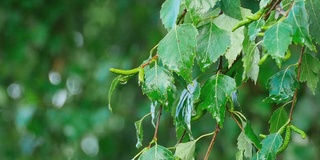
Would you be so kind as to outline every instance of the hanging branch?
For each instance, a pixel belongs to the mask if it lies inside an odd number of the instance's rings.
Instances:
[[[300,57],[298,61],[297,67],[298,69],[297,77],[297,81],[300,81],[301,68],[302,60],[305,50],[305,46],[303,46],[301,50]],[[289,115],[290,122],[292,119],[293,112],[297,99],[298,89],[298,87],[295,91],[293,98],[291,107]]]
[[[220,127],[217,123],[216,128],[213,135],[212,139],[209,146],[205,156],[204,159],[204,160],[208,160],[211,150],[215,142],[216,138],[217,135],[220,130]]]

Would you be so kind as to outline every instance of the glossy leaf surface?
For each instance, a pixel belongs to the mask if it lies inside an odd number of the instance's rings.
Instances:
[[[197,56],[198,62],[202,71],[203,71],[209,67],[210,67],[210,65],[218,60],[218,58],[224,54],[231,43],[230,37],[227,31],[224,30],[219,28],[213,23],[212,22],[204,26],[199,29],[199,35],[197,39],[198,43],[197,52]]]
[[[305,54],[303,57],[301,66],[301,70],[300,81],[303,82],[307,82],[307,86],[309,87],[313,94],[315,94],[315,90],[317,86],[319,79],[320,63],[318,59],[314,57],[309,54]]]
[[[174,93],[176,89],[174,85],[174,80],[171,73],[167,70],[161,66],[155,65],[154,67],[146,71],[145,76],[145,82],[142,87],[144,93],[148,96],[151,101],[156,101],[166,106],[173,100],[174,94]]]
[[[175,26],[177,17],[178,17],[180,6],[181,0],[166,0],[162,5],[160,12],[160,17],[165,28],[169,30],[170,30]]]
[[[172,30],[159,42],[158,50],[158,54],[160,59],[166,67],[175,72],[179,75],[183,77],[188,83],[191,83],[192,79],[191,77],[192,67],[194,63],[195,53],[195,48],[197,44],[196,37],[198,33],[196,28],[190,24],[184,24],[180,26],[174,26]]]
[[[182,160],[191,160],[193,157],[195,151],[195,147],[196,141],[194,141],[196,140],[184,143],[179,143],[176,148],[175,155],[176,156],[180,158]]]
[[[264,100],[271,102],[280,103],[285,102],[291,99],[294,93],[296,88],[299,86],[298,82],[296,78],[296,74],[293,67],[291,67],[279,72],[274,75],[268,79],[267,85],[269,90],[269,97],[268,97]]]
[[[270,127],[269,131],[271,132],[269,133],[274,133],[278,131],[287,121],[288,119],[288,115],[284,108],[285,107],[281,107],[279,108],[275,111],[274,112],[271,117],[269,121]]]
[[[160,145],[156,145],[154,146],[143,153],[141,155],[139,159],[140,160],[174,160],[174,157],[170,150],[169,150],[166,148]]]
[[[205,109],[209,111],[219,124],[222,128],[223,124],[225,115],[227,101],[231,100],[231,95],[236,89],[236,84],[233,78],[229,77],[229,76],[217,74],[218,75],[215,75],[205,82],[204,86],[201,88],[201,92],[200,99],[202,102],[198,105],[204,109]]]

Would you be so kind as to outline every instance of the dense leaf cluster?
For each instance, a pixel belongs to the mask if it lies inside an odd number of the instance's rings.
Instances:
[[[260,0],[260,10],[253,14],[247,9],[241,7],[239,0],[167,0],[163,3],[160,13],[160,17],[165,28],[168,32],[160,42],[151,51],[150,58],[139,66],[137,72],[129,73],[119,70],[114,73],[125,75],[130,77],[140,72],[139,81],[143,92],[152,101],[151,114],[155,117],[155,107],[159,106],[172,113],[178,139],[184,140],[189,142],[178,141],[174,149],[174,155],[169,149],[157,144],[157,136],[141,153],[140,159],[193,159],[196,143],[199,139],[193,139],[191,122],[197,120],[207,113],[211,115],[217,124],[217,129],[213,132],[214,138],[219,130],[223,128],[226,114],[230,114],[238,125],[241,130],[238,140],[238,147],[239,151],[236,155],[237,159],[245,157],[255,159],[275,159],[277,155],[287,147],[290,136],[291,130],[303,135],[302,131],[298,129],[292,129],[291,124],[293,109],[297,100],[297,92],[300,82],[305,82],[314,94],[317,85],[320,68],[319,60],[312,55],[317,51],[316,47],[320,42],[319,33],[316,29],[320,26],[319,20],[320,10],[316,6],[320,5],[318,0],[296,0],[292,1]],[[262,136],[262,140],[254,133],[249,121],[238,108],[237,95],[237,90],[250,79],[256,83],[259,77],[259,68],[269,56],[273,59],[280,70],[267,80],[269,95],[264,101],[283,105],[273,113],[270,119],[270,134]],[[291,54],[290,47],[298,45],[301,49],[300,57],[297,62],[282,68],[282,63],[290,58]],[[136,126],[138,137],[138,146],[141,146],[142,134],[141,120]],[[289,115],[284,107],[291,103],[291,110]],[[117,77],[112,83],[116,84],[121,83]],[[158,120],[162,114],[157,114]],[[189,138],[184,138],[186,132]],[[208,79],[205,75],[211,75]],[[284,140],[281,135],[285,135]]]

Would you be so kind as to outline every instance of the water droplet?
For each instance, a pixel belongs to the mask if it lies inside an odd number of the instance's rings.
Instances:
[[[120,84],[124,85],[127,84],[127,81],[120,81]]]

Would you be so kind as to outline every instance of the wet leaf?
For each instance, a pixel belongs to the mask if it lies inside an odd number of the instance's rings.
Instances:
[[[307,86],[309,87],[313,94],[315,94],[315,89],[316,89],[319,78],[320,64],[319,60],[315,57],[314,57],[309,54],[305,54],[303,57],[302,61],[301,68],[300,82],[307,82]]]
[[[160,12],[160,17],[165,28],[169,30],[170,30],[175,26],[176,20],[178,16],[180,7],[181,0],[166,0],[162,5]]]
[[[268,96],[265,100],[269,102],[273,102],[278,103],[286,102],[291,99],[294,94],[295,90],[299,86],[298,82],[296,78],[296,74],[293,67],[291,67],[279,72],[274,75],[268,79],[267,85],[269,90],[269,98]]]
[[[174,157],[171,151],[164,147],[160,145],[157,145],[156,143],[156,145],[149,149],[143,153],[141,155],[139,159],[140,160],[174,160]]]
[[[269,131],[271,132],[269,133],[274,133],[278,131],[287,121],[288,120],[288,116],[284,108],[285,107],[281,107],[277,109],[272,115],[269,121],[270,127]]]
[[[190,135],[191,133],[191,121],[192,113],[194,110],[194,102],[199,98],[200,94],[200,88],[199,84],[195,79],[192,83],[187,86],[187,89],[184,89],[181,94],[178,104],[176,108],[175,121],[176,119],[177,123],[181,123],[188,132]]]
[[[196,141],[194,141],[196,140],[184,143],[179,143],[176,148],[175,155],[176,156],[180,158],[182,160],[191,160],[193,157],[195,151],[195,147]]]
[[[211,77],[211,78],[207,80],[201,89],[201,94],[199,99],[203,101],[198,105],[204,110],[205,109],[209,111],[216,120],[218,124],[219,123],[220,127],[223,127],[223,125],[225,114],[227,101],[231,100],[231,95],[236,89],[236,84],[234,79],[230,77],[225,75],[218,74]]]
[[[198,34],[197,30],[193,25],[189,24],[184,24],[180,26],[176,26],[159,42],[158,51],[159,58],[163,63],[166,66],[171,70],[175,72],[179,75],[183,77],[190,84],[192,80],[191,74],[195,56],[195,48],[197,43],[196,38],[197,34]]]
[[[176,88],[173,83],[174,83],[174,78],[172,77],[172,73],[171,73],[166,69],[160,66],[156,65],[150,69],[146,71],[145,76],[145,82],[142,87],[143,93],[147,95],[152,102],[156,101],[165,106],[167,106],[172,103],[172,102],[174,98],[174,93],[176,89]]]
[[[227,49],[231,44],[230,36],[228,32],[224,30],[219,28],[212,22],[200,28],[199,29],[199,35],[197,39],[198,43],[197,52],[197,59],[201,69],[203,71],[210,67],[211,64],[217,61],[220,56],[224,55]]]

